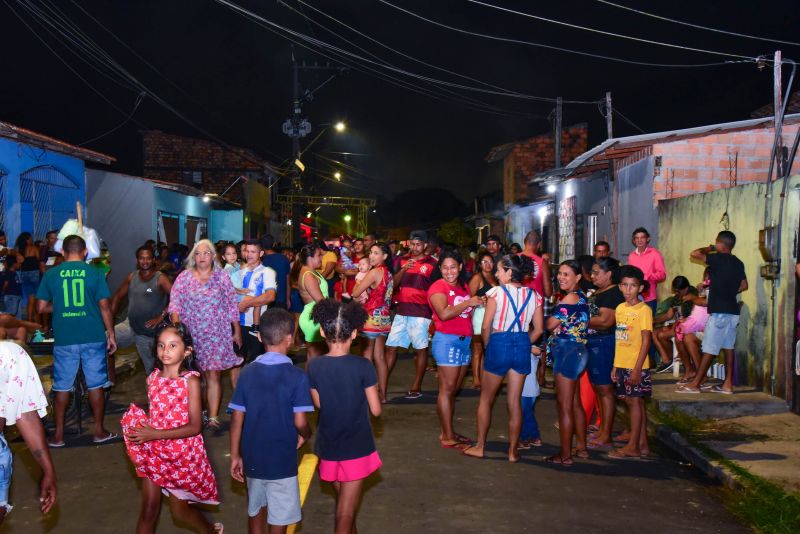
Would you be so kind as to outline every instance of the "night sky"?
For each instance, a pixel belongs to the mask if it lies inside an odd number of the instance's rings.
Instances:
[[[78,58],[87,54],[54,38],[24,6],[31,5],[60,28],[69,23],[92,39],[122,67],[199,127],[230,144],[251,148],[278,165],[291,155],[291,141],[280,131],[291,105],[291,55],[310,63],[330,61],[321,53],[296,46],[214,1],[119,0],[96,2],[20,2],[4,0],[0,5],[4,47],[0,88],[0,119],[75,143],[85,142],[121,124],[133,109],[139,90],[111,74],[106,66],[91,67]],[[426,23],[374,0],[323,0],[250,1],[240,0],[235,3],[285,27],[361,55],[421,75],[479,88],[491,84],[524,94],[595,102],[611,90],[614,104],[631,122],[648,132],[743,119],[772,98],[772,67],[760,71],[751,63],[695,68],[659,68],[631,65],[461,34]],[[402,88],[361,71],[381,68],[350,58],[339,62],[352,67],[320,88],[303,110],[315,129],[303,144],[319,133],[322,124],[346,119],[350,130],[342,137],[328,130],[303,158],[328,177],[333,169],[311,152],[357,167],[361,175],[347,169],[341,185],[310,175],[307,187],[326,194],[390,196],[412,188],[438,186],[448,189],[465,203],[502,185],[488,182],[485,156],[491,146],[549,131],[553,104],[437,86],[405,75],[381,70],[418,90],[435,93],[440,100]],[[715,63],[732,58],[629,41],[540,21],[466,2],[390,0],[394,4],[441,23],[471,31],[639,61],[678,64]],[[598,29],[686,46],[754,57],[781,48],[785,57],[800,57],[800,47],[714,33],[650,18],[593,0],[550,2],[487,1],[491,4]],[[799,41],[797,3],[740,1],[715,1],[617,2],[687,22],[776,39]],[[131,120],[114,132],[85,146],[117,156],[116,171],[141,174],[141,128],[201,137],[206,135],[148,98],[144,99]],[[596,104],[566,104],[563,125],[588,122],[591,147],[605,140],[605,121]],[[407,55],[479,81],[471,81],[404,58],[330,20],[309,5]],[[301,88],[314,89],[329,76],[323,72],[301,73]],[[640,133],[635,127],[614,116],[615,136]],[[43,45],[37,34],[89,83],[84,83]],[[302,17],[301,13],[337,33],[338,37]],[[36,36],[14,15],[14,10],[36,31]],[[132,50],[153,65],[165,78],[147,66]],[[477,110],[489,106],[501,115]],[[87,13],[111,32],[106,32]]]

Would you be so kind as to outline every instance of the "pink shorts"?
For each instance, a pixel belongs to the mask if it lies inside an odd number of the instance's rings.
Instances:
[[[359,458],[349,460],[337,461],[326,460],[320,459],[319,466],[319,475],[322,480],[328,482],[347,482],[364,479],[383,465],[377,451],[369,455]]]

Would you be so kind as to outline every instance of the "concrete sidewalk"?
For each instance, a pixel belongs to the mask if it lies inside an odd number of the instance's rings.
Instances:
[[[717,478],[730,487],[737,487],[741,484],[735,473],[714,457],[714,453],[753,474],[775,484],[787,492],[800,497],[800,416],[789,411],[787,403],[783,400],[749,388],[737,387],[734,395],[706,392],[696,395],[675,393],[676,381],[672,376],[654,375],[653,396],[655,410],[667,418],[684,422],[678,430],[663,425],[656,428],[656,435],[664,444],[711,476]]]

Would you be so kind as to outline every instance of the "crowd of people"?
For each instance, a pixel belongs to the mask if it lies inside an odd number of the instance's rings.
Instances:
[[[104,390],[114,383],[113,355],[118,346],[135,346],[147,374],[149,413],[133,405],[122,418],[123,437],[131,460],[144,483],[137,532],[153,532],[164,492],[174,516],[201,532],[222,532],[188,502],[218,504],[216,479],[205,452],[201,429],[222,432],[223,372],[229,372],[233,395],[230,403],[231,477],[247,484],[250,531],[278,531],[301,519],[295,450],[312,436],[306,413],[319,410],[314,448],[320,459],[319,475],[337,490],[336,532],[353,532],[364,479],[381,467],[368,416],[380,416],[382,405],[390,401],[390,379],[401,349],[414,352],[414,378],[402,397],[410,401],[422,397],[426,372],[436,372],[440,446],[473,458],[484,458],[494,402],[504,382],[508,415],[508,461],[519,461],[520,451],[543,445],[533,408],[543,386],[556,388],[560,450],[544,461],[565,467],[599,449],[612,459],[637,459],[649,454],[644,403],[652,391],[651,372],[661,372],[673,365],[672,340],[685,370],[677,391],[693,395],[705,390],[732,394],[733,352],[739,311],[736,294],[748,288],[743,263],[732,254],[736,236],[721,231],[713,245],[695,249],[690,257],[708,266],[703,280],[694,288],[684,276],[673,277],[671,298],[658,304],[656,286],[666,280],[664,261],[645,228],[637,228],[626,266],[612,257],[609,243],[598,241],[593,254],[553,264],[536,230],[506,249],[500,237],[491,235],[478,250],[459,250],[418,229],[403,243],[378,241],[375,235],[304,244],[294,249],[278,247],[271,236],[237,243],[198,241],[190,248],[147,242],[135,251],[136,267],[111,295],[103,270],[85,264],[86,244],[78,235],[64,238],[62,254],[48,257],[25,235],[14,250],[4,249],[6,272],[17,272],[31,300],[25,317],[0,313],[0,334],[27,342],[28,329],[46,328],[33,320],[49,315],[54,343],[54,431],[46,441],[38,416],[47,405],[35,367],[16,344],[0,343],[0,374],[15,386],[0,401],[0,422],[16,425],[42,467],[42,511],[49,510],[56,498],[55,476],[48,448],[64,447],[64,416],[69,396],[81,368],[94,418],[93,439],[98,445],[120,438],[104,427]],[[455,399],[470,373],[471,387],[480,391],[474,440],[454,429]],[[717,386],[707,385],[707,370],[720,352],[725,356],[726,379]],[[631,424],[620,434],[612,434],[617,399],[627,403]],[[294,365],[291,354],[306,351],[305,372]],[[5,441],[1,441],[0,460],[11,461]],[[126,320],[114,320],[127,300]],[[546,381],[547,366],[552,366],[554,384]],[[0,513],[11,508],[0,494]]]

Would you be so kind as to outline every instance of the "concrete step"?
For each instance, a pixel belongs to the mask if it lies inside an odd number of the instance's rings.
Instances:
[[[785,400],[767,394],[750,387],[735,387],[733,396],[710,392],[704,392],[700,394],[687,394],[677,393],[676,379],[667,375],[653,375],[653,399],[659,411],[666,412],[677,410],[697,419],[728,419],[745,416],[777,414],[788,412],[789,406]],[[722,382],[718,380],[712,380],[708,383],[717,384]]]

